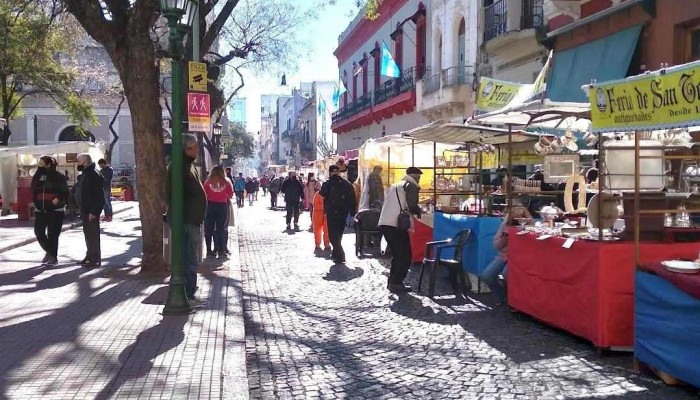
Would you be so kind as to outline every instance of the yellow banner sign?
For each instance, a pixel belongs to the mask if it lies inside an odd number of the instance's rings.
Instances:
[[[589,98],[591,105],[592,127],[594,132],[602,132],[667,129],[700,125],[700,61],[623,80],[592,85],[589,91]]]
[[[501,109],[510,103],[523,88],[529,88],[533,85],[521,84],[482,77],[480,81],[479,90],[477,94],[477,109],[480,111],[493,111]]]
[[[188,64],[189,74],[189,91],[207,92],[207,72],[205,63],[193,62],[190,61]]]

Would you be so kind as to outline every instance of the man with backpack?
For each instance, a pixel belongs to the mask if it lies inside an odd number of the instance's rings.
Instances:
[[[346,262],[345,255],[341,242],[345,227],[346,219],[349,214],[354,215],[356,211],[356,202],[354,189],[350,183],[340,175],[340,168],[336,165],[331,165],[329,169],[330,178],[323,184],[320,192],[325,200],[325,211],[327,219],[330,240],[332,247],[332,258],[335,262],[341,264]]]

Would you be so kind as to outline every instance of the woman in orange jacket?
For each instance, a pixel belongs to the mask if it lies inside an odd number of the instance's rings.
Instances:
[[[324,210],[324,199],[320,194],[320,192],[316,192],[313,198],[312,223],[315,240],[315,248],[317,251],[321,249],[320,245],[321,243],[321,237],[323,234],[324,250],[330,249],[330,241],[327,221]]]

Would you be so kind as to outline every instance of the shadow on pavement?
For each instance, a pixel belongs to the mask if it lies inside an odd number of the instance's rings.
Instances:
[[[360,277],[364,274],[364,270],[360,267],[350,268],[343,264],[336,264],[331,266],[329,271],[322,279],[329,281],[343,282],[347,282]]]

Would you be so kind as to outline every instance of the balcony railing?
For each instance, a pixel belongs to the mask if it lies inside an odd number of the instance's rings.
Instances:
[[[485,8],[485,21],[484,40],[488,41],[497,37],[503,34],[507,31],[507,0],[499,0],[490,5]]]
[[[474,79],[473,72],[473,66],[462,65],[462,66],[453,67],[445,69],[438,73],[430,76],[424,79],[423,90],[424,95],[432,93],[437,91],[441,88],[459,85],[472,84]]]
[[[417,69],[414,67],[404,71],[399,78],[392,79],[386,82],[379,88],[360,97],[333,113],[332,120],[333,123],[344,120],[365,110],[382,103],[403,93],[411,90],[415,88],[416,76]],[[429,68],[421,67],[421,70],[429,74]]]
[[[521,29],[539,28],[544,26],[544,15],[543,0],[523,0],[521,22]]]
[[[484,8],[485,14],[485,19],[484,40],[488,41],[504,34],[509,30],[520,30],[543,27],[544,23],[544,13],[543,0],[520,0],[521,4],[520,27],[508,26],[508,0],[499,0]]]

